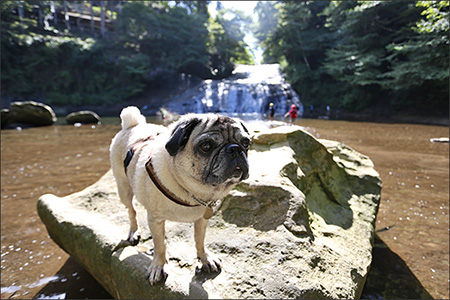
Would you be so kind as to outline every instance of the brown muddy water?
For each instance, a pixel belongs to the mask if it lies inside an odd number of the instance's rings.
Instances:
[[[449,299],[449,144],[430,143],[430,138],[449,137],[449,127],[403,124],[385,124],[302,119],[296,123],[303,126],[316,137],[340,141],[371,158],[383,181],[382,198],[376,222],[377,237],[375,241],[372,266],[361,298],[402,298],[406,299],[423,298]],[[81,266],[51,240],[37,214],[36,201],[42,194],[51,193],[62,197],[81,190],[97,181],[109,168],[109,145],[112,138],[120,128],[119,120],[115,119],[112,124],[73,126],[58,125],[20,130],[1,130],[1,298],[23,299],[40,298],[52,299],[87,298],[112,298]]]

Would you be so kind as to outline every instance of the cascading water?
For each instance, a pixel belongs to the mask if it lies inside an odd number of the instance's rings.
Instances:
[[[272,64],[268,65],[238,65],[231,77],[221,80],[206,80],[196,87],[185,92],[178,96],[165,106],[170,111],[183,114],[188,112],[203,113],[211,112],[235,116],[247,116],[255,118],[259,118],[268,113],[270,103],[273,103],[276,111],[276,115],[281,116],[287,112],[293,103],[299,108],[299,116],[303,115],[303,106],[297,94],[288,83],[285,82],[280,73],[280,68],[278,64]]]

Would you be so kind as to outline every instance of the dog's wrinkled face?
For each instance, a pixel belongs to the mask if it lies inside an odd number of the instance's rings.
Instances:
[[[210,114],[212,115],[193,115],[179,122],[174,129],[171,137],[165,147],[174,160],[175,170],[178,174],[177,177],[182,178],[185,182],[190,184],[194,181],[198,184],[216,187],[222,185],[231,186],[249,177],[249,168],[247,158],[247,154],[250,144],[250,136],[244,125],[240,122],[228,117]]]

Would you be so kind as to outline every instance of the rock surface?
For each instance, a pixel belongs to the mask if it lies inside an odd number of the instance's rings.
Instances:
[[[3,109],[1,113],[1,124],[2,128],[4,128],[11,124],[15,124],[19,125],[23,124],[27,126],[44,126],[51,125],[55,123],[57,119],[55,114],[53,110],[50,106],[37,102],[33,101],[26,101],[22,102],[12,102],[9,109]]]
[[[196,259],[192,224],[166,222],[166,239],[168,263],[165,267],[169,277],[161,284],[152,287],[146,280],[146,270],[152,259],[152,241],[148,238],[135,247],[128,246],[113,252],[116,246],[126,237],[128,229],[127,211],[118,199],[113,175],[109,170],[97,183],[80,192],[61,198],[48,194],[38,200],[38,211],[52,238],[82,265],[116,298],[333,298],[359,298],[371,263],[371,253],[374,235],[374,224],[380,198],[381,181],[370,159],[338,142],[316,139],[295,125],[257,131],[249,154],[250,178],[236,187],[222,202],[214,217],[210,221],[206,236],[206,246],[223,260],[221,273],[205,274],[195,270],[199,264]],[[138,216],[141,224],[145,225],[145,212],[138,205]],[[149,237],[149,230],[144,226],[143,237]]]
[[[83,111],[73,112],[69,114],[65,117],[67,123],[70,124],[80,123],[83,124],[95,124],[99,123],[101,119],[98,114],[92,111],[85,110]]]

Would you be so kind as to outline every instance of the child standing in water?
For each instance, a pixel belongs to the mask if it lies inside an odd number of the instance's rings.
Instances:
[[[295,121],[295,118],[296,120],[298,114],[298,110],[295,104],[292,104],[290,109],[284,116],[285,118],[289,116],[290,116],[290,120],[293,125]]]
[[[269,118],[272,122],[273,121],[275,112],[274,104],[272,103],[270,103],[269,106]]]

